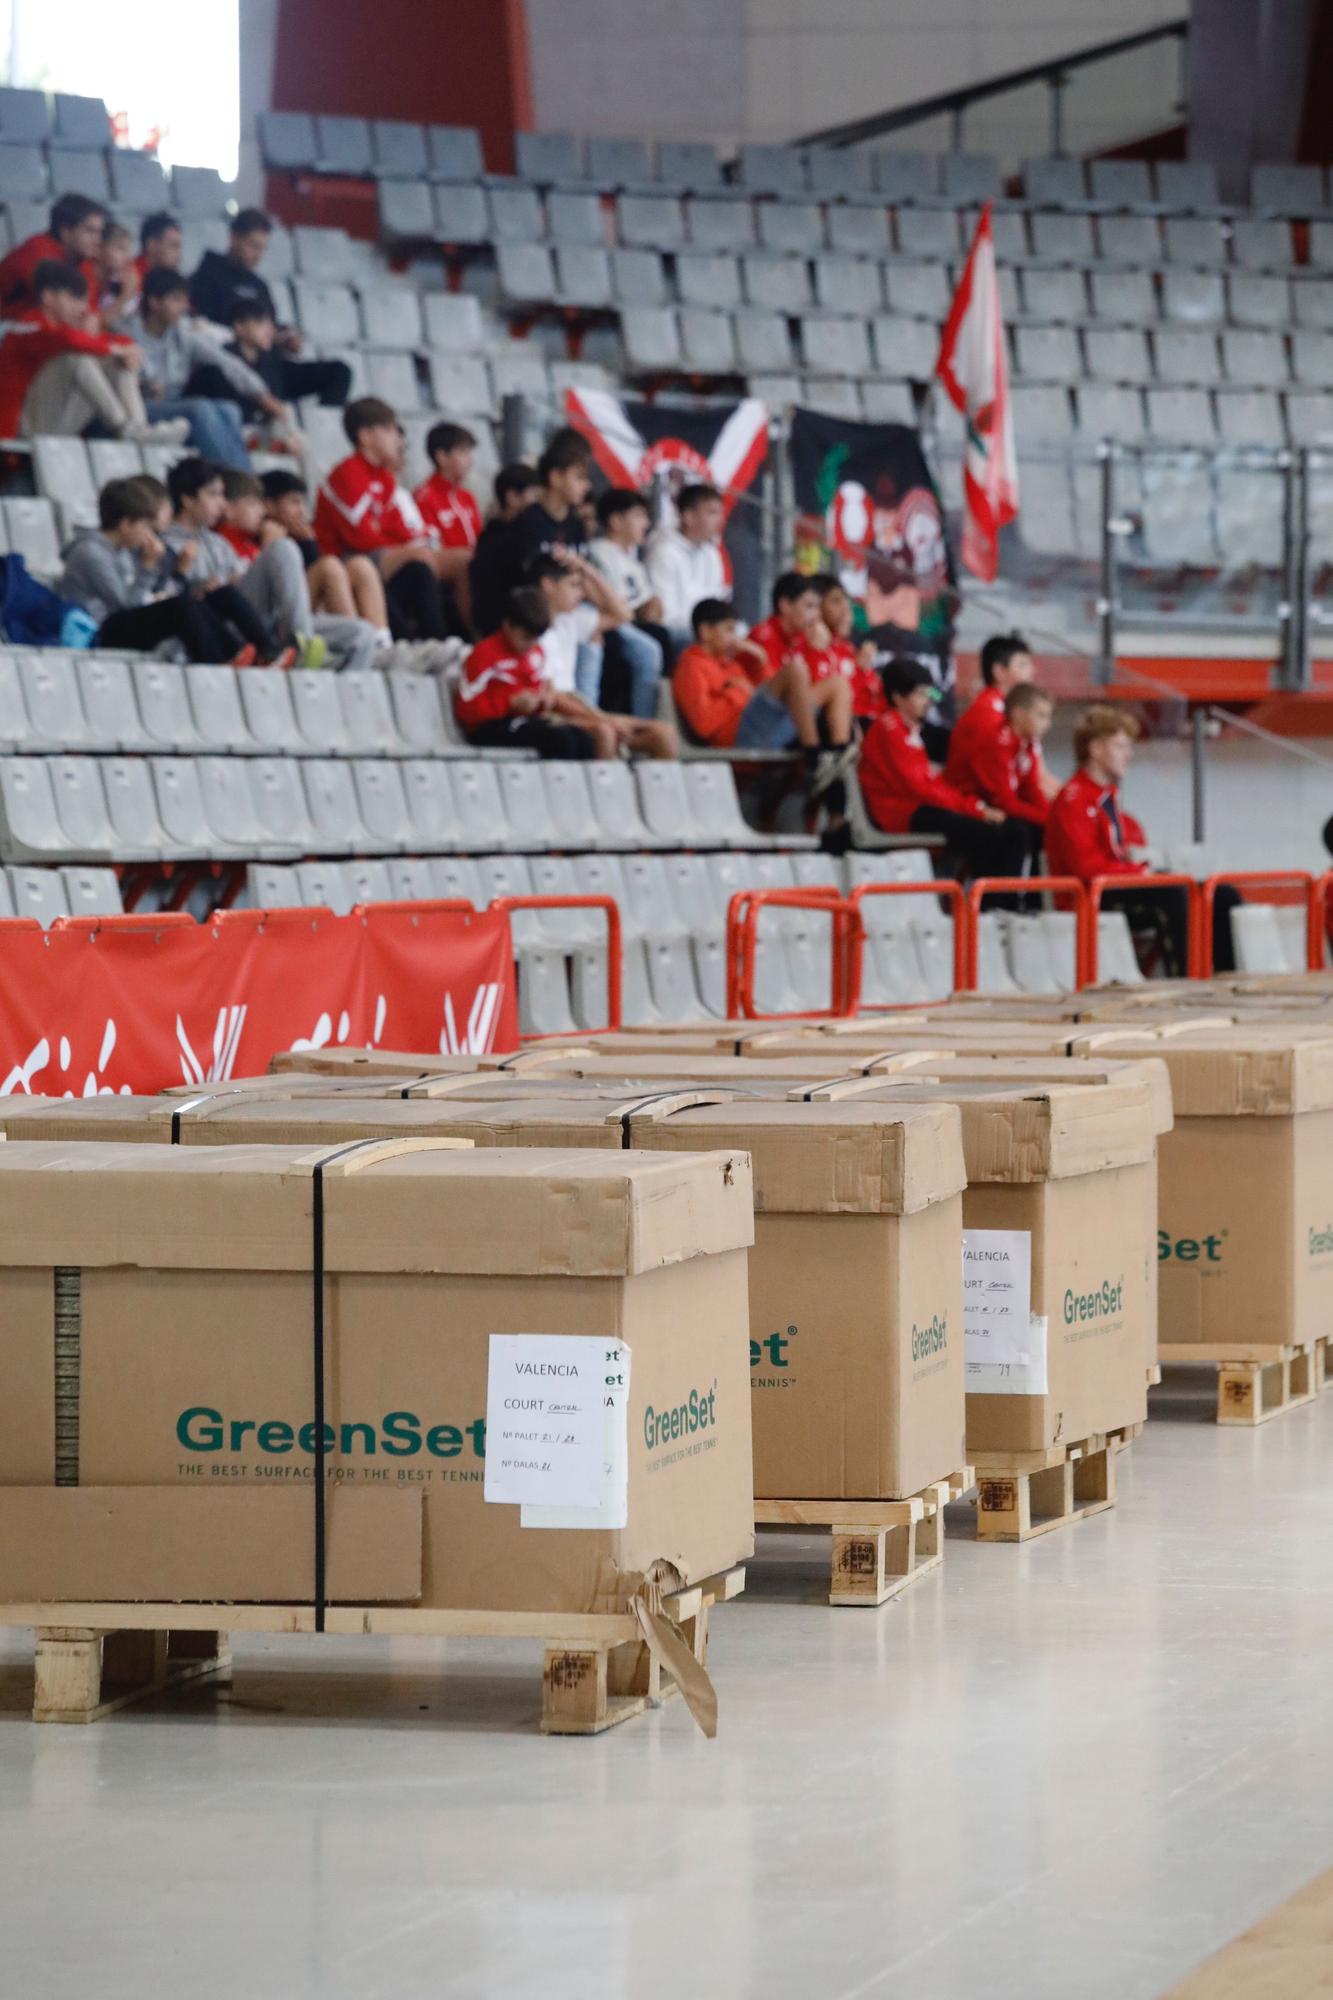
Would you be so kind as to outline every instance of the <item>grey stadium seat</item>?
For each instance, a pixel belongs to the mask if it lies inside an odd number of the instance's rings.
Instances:
[[[1220,322],[1226,318],[1226,302],[1223,275],[1219,272],[1168,268],[1162,272],[1162,303],[1163,317],[1171,321],[1193,324],[1212,324]]]
[[[246,768],[259,823],[269,839],[305,852],[315,845],[315,834],[309,815],[298,764],[293,759],[277,756],[261,756],[250,760]]]
[[[269,836],[250,783],[247,763],[238,758],[225,756],[205,756],[194,761],[194,771],[207,821],[223,848],[260,859],[284,859],[301,852],[302,843]]]
[[[326,908],[336,916],[346,916],[352,908],[353,893],[341,863],[327,860],[302,862],[296,868],[300,905],[307,908]]]
[[[1031,442],[1068,442],[1072,426],[1069,392],[1065,386],[1016,383],[1011,391],[1015,434]]]
[[[478,300],[470,295],[428,292],[422,301],[425,336],[428,347],[444,350],[475,351],[483,346],[483,324]]]
[[[429,239],[435,235],[437,227],[432,187],[424,180],[391,179],[380,182],[377,192],[378,214],[381,234],[390,239]]]
[[[303,331],[318,341],[322,348],[356,345],[361,340],[361,325],[354,295],[348,285],[316,282],[308,279],[296,279],[293,285],[298,323]]]
[[[582,141],[570,135],[539,132],[516,132],[515,137],[516,169],[521,177],[538,185],[551,186],[576,182],[583,179]]]
[[[1077,427],[1085,436],[1116,441],[1130,441],[1142,437],[1144,428],[1144,412],[1142,396],[1137,388],[1103,383],[1083,383],[1074,390]]]
[[[943,153],[941,160],[941,192],[944,197],[960,205],[977,204],[999,197],[1003,191],[999,162],[991,153],[950,152]]]
[[[873,319],[871,327],[876,368],[883,374],[899,379],[929,380],[933,375],[938,354],[939,340],[935,329],[928,323],[895,315],[880,314]]]
[[[1145,550],[1151,560],[1172,566],[1215,567],[1219,559],[1212,507],[1212,485],[1206,465],[1199,463],[1162,464],[1155,462],[1144,466],[1142,511]]]
[[[677,368],[681,361],[680,335],[675,311],[669,307],[636,307],[623,308],[620,320],[626,363],[631,370],[649,371]]]
[[[1115,323],[1142,326],[1150,325],[1156,318],[1156,299],[1152,274],[1140,271],[1093,271],[1088,276],[1092,313],[1097,319]]]
[[[662,257],[657,251],[645,249],[614,249],[610,254],[611,287],[616,301],[626,304],[659,305],[665,303],[667,295],[665,269]]]
[[[733,320],[730,314],[685,307],[678,314],[683,364],[688,368],[706,374],[730,374],[736,370],[736,357]]]
[[[836,376],[860,376],[870,371],[870,357],[867,327],[864,320],[810,315],[801,321],[801,345],[806,368]]]
[[[947,315],[950,297],[947,272],[938,265],[907,263],[889,263],[884,266],[884,279],[887,302],[891,310],[911,316],[940,321]]]
[[[420,295],[411,287],[382,284],[363,290],[360,302],[365,339],[369,345],[382,349],[418,350],[423,343]]]
[[[1270,271],[1289,269],[1295,261],[1291,229],[1285,221],[1238,217],[1232,224],[1231,256],[1237,264],[1249,269]]]
[[[1018,529],[1023,546],[1036,555],[1067,557],[1078,554],[1068,465],[1040,459],[1019,459],[1019,481],[1022,503]]]
[[[119,915],[123,911],[118,881],[113,869],[84,865],[62,867],[60,872],[70,914],[76,916],[96,916]]]
[[[807,377],[801,381],[798,400],[801,404],[823,414],[858,421],[865,417],[859,381],[848,378]]]
[[[1203,389],[1184,387],[1150,389],[1146,392],[1148,433],[1162,441],[1187,445],[1209,445],[1215,440],[1215,424],[1210,396]]]
[[[779,145],[745,143],[740,146],[738,154],[739,182],[753,193],[779,195],[803,193],[808,185],[805,157],[798,149]]]
[[[82,438],[74,436],[36,436],[32,443],[34,473],[39,490],[45,498],[69,505],[96,505],[97,491]]]
[[[6,87],[0,90],[0,144],[10,145],[16,143],[43,144],[51,135],[51,113],[46,92],[41,89]]]
[[[616,205],[616,227],[618,239],[622,245],[662,250],[674,249],[686,242],[685,216],[681,201],[674,195],[637,193],[620,195]]]
[[[1309,217],[1321,213],[1326,207],[1322,169],[1316,164],[1278,164],[1256,163],[1250,169],[1251,204],[1254,209],[1278,216]]]
[[[1248,273],[1237,273],[1227,277],[1226,286],[1230,320],[1237,326],[1285,330],[1290,326],[1293,316],[1291,288],[1286,278]]]
[[[1086,328],[1082,337],[1088,375],[1104,381],[1141,384],[1151,379],[1153,373],[1146,334],[1142,330],[1133,328]]]
[[[635,138],[594,138],[588,138],[586,146],[586,171],[588,179],[604,190],[642,185],[651,179],[651,171],[646,142]]]
[[[937,194],[935,156],[930,153],[884,149],[873,154],[872,171],[876,190],[890,202],[901,203],[932,200]]]
[[[500,293],[503,298],[521,303],[552,301],[556,294],[556,282],[551,250],[541,244],[504,242],[496,245],[496,267]]]
[[[656,844],[643,818],[630,769],[621,762],[589,762],[583,769],[591,806],[597,828],[596,845],[631,851]]]
[[[371,122],[371,136],[374,171],[382,177],[414,178],[425,176],[428,170],[429,159],[425,132],[420,125],[406,121],[376,119]]]
[[[747,372],[782,372],[793,367],[793,351],[786,317],[776,313],[756,311],[744,311],[735,314],[734,329],[738,357],[741,367]]]
[[[157,813],[169,851],[181,856],[210,856],[226,845],[221,831],[210,825],[200,786],[197,764],[203,760],[167,756],[148,759],[152,775]]]
[[[3,893],[4,913],[36,921],[46,929],[59,917],[69,914],[63,872],[55,868],[32,867],[28,868],[11,868],[6,871]]]
[[[481,881],[478,864],[473,858],[465,857],[434,857],[430,864],[432,893],[436,898],[465,900],[478,909],[484,907],[486,894]]]
[[[492,234],[497,242],[531,242],[541,237],[543,221],[541,207],[537,194],[532,188],[516,186],[492,186],[487,191],[487,206]]]
[[[1292,336],[1291,344],[1293,373],[1297,382],[1317,388],[1333,388],[1333,333],[1297,329]]]
[[[44,751],[80,750],[91,746],[91,735],[80,697],[79,684],[71,658],[54,652],[18,656],[16,666],[29,729],[26,747]]]
[[[516,349],[511,351],[499,350],[494,354],[491,364],[491,378],[496,398],[500,399],[507,394],[521,394],[547,401],[550,393],[549,364],[541,353]]]
[[[450,779],[448,765],[439,758],[414,758],[403,761],[401,771],[411,830],[412,845],[426,854],[448,852],[467,841],[467,829],[461,822]],[[399,675],[395,679],[415,678]]]
[[[118,208],[131,214],[146,214],[163,207],[167,200],[167,182],[161,162],[153,154],[117,147],[112,150],[109,160],[111,198]]]
[[[1024,189],[1028,202],[1057,209],[1078,206],[1088,200],[1084,164],[1080,159],[1066,157],[1036,157],[1024,161],[1022,170]]]
[[[748,200],[732,198],[690,197],[684,204],[687,232],[690,243],[700,248],[742,250],[752,247],[756,240],[753,206]]]
[[[480,179],[485,171],[479,135],[474,127],[430,125],[426,129],[430,176],[434,179],[447,182],[461,182]]]
[[[537,763],[510,761],[496,766],[496,775],[504,804],[511,845],[529,852],[536,852],[551,845],[548,810],[541,770]]]
[[[23,556],[30,570],[42,577],[54,576],[60,567],[60,550],[52,508],[45,499],[9,498],[4,501],[4,519],[10,550]]]
[[[352,762],[352,773],[361,817],[377,853],[411,850],[411,822],[398,763],[385,758],[359,757]]]
[[[1225,329],[1221,336],[1223,372],[1227,380],[1240,384],[1277,387],[1285,383],[1288,378],[1286,347],[1282,335],[1270,331],[1235,329]]]
[[[594,847],[600,843],[601,831],[585,775],[588,766],[578,761],[563,762],[553,761],[538,766],[545,798],[546,819],[550,845],[567,850]]]
[[[270,110],[260,112],[257,120],[261,151],[265,164],[280,169],[314,168],[318,155],[314,118],[306,113]]]
[[[832,205],[827,214],[828,239],[831,249],[859,256],[882,257],[890,250],[889,210],[882,204],[849,203]]]
[[[38,146],[9,145],[0,148],[0,200],[8,204],[16,202],[40,203],[47,199],[50,187],[45,156]]]
[[[341,865],[353,909],[373,904],[382,904],[393,900],[393,883],[389,865],[384,859],[350,860]]]
[[[1091,264],[1096,256],[1091,217],[1085,214],[1050,211],[1039,211],[1030,216],[1030,230],[1033,256],[1037,258],[1060,263]]]
[[[400,858],[389,859],[385,864],[392,899],[398,902],[435,900],[432,860],[426,858]]]
[[[1161,260],[1161,239],[1156,219],[1148,215],[1108,214],[1099,218],[1095,227],[1099,255],[1107,263],[1138,268],[1150,268]]]
[[[265,752],[292,755],[304,754],[309,749],[297,724],[287,672],[280,669],[252,668],[235,675],[245,725],[254,743]]]
[[[782,200],[759,203],[756,212],[759,240],[766,249],[802,255],[812,255],[824,247],[824,235],[820,207],[814,203]]]
[[[1072,269],[1034,267],[1019,272],[1020,293],[1024,315],[1048,324],[1077,324],[1088,315],[1088,294],[1084,272]]]
[[[1162,224],[1166,258],[1170,264],[1203,268],[1223,268],[1228,261],[1226,240],[1221,224],[1217,220],[1190,216],[1185,217],[1168,215]]]
[[[733,254],[723,252],[705,253],[679,253],[675,262],[677,293],[682,303],[703,305],[718,309],[732,309],[740,305],[742,294],[739,262]]]
[[[406,748],[396,728],[388,690],[388,677],[378,672],[341,673],[334,677],[349,740],[361,756],[368,757],[394,756],[402,754]]]
[[[369,175],[374,167],[369,124],[364,118],[341,116],[320,116],[315,119],[317,164],[322,171],[357,177]]]
[[[91,653],[80,657],[75,664],[83,710],[88,723],[90,743],[103,750],[146,751],[151,747],[151,739],[141,723],[128,662],[101,654]]]
[[[1160,381],[1171,383],[1211,383],[1219,379],[1220,369],[1217,338],[1214,334],[1200,330],[1173,328],[1157,331],[1153,337],[1155,373]]]
[[[1225,445],[1281,448],[1287,441],[1281,402],[1276,392],[1260,388],[1218,390],[1214,399],[1219,436]],[[1267,488],[1266,502],[1276,524],[1281,509],[1273,504],[1277,499],[1277,488],[1263,479],[1255,480],[1246,475],[1252,488]]]
[[[450,775],[462,822],[467,831],[468,844],[476,851],[498,853],[517,845],[507,827],[504,804],[493,764],[470,760],[452,764]]]
[[[190,666],[184,675],[193,720],[202,743],[210,751],[255,752],[258,748],[248,726],[239,690],[240,674],[229,665]]]
[[[916,424],[916,410],[911,385],[906,381],[866,379],[860,384],[864,417],[868,422]]]
[[[1206,211],[1217,207],[1220,199],[1215,167],[1209,162],[1158,161],[1153,164],[1153,181],[1157,200],[1165,207],[1185,213]]]
[[[1095,202],[1113,207],[1132,209],[1150,205],[1153,197],[1147,161],[1138,160],[1094,160],[1089,163],[1088,174],[1091,196]]]
[[[290,864],[268,863],[249,863],[246,872],[246,891],[250,906],[262,910],[299,908],[304,906],[298,870]]]
[[[319,225],[299,225],[291,232],[295,265],[303,278],[333,284],[350,283],[356,274],[356,254],[351,240],[345,231],[339,228]]]
[[[131,667],[139,715],[146,733],[156,748],[181,752],[199,751],[206,747],[194,720],[185,681],[185,670],[178,666],[150,660],[134,661]]]
[[[956,211],[940,208],[918,208],[904,207],[896,215],[896,230],[897,248],[902,255],[925,260],[938,259],[947,261],[958,257],[962,247],[959,216]]]
[[[847,148],[813,147],[806,154],[807,179],[812,192],[823,199],[857,199],[868,195],[871,189],[871,164],[869,155]]]
[[[434,186],[435,234],[445,244],[478,244],[488,242],[491,232],[484,187],[474,183],[439,182]]]
[[[551,241],[598,247],[604,247],[605,235],[602,227],[600,205],[595,194],[571,191],[554,191],[548,196],[546,204],[547,233]]]
[[[992,213],[992,233],[997,259],[1001,266],[1007,263],[1022,262],[1031,254],[1025,211],[999,209]],[[969,236],[975,220],[969,217]]]
[[[820,307],[830,311],[868,316],[880,310],[883,304],[883,284],[879,268],[875,263],[848,255],[830,254],[814,258],[815,297]]]
[[[306,754],[326,757],[351,754],[353,745],[338,692],[337,677],[323,670],[293,669],[286,677],[296,721]]]
[[[53,136],[56,144],[105,150],[113,141],[106,103],[103,98],[57,93],[54,100],[55,118]]]
[[[227,185],[215,169],[178,166],[172,168],[172,191],[175,208],[182,217],[201,218],[219,217],[223,214],[228,194]]]
[[[788,313],[799,312],[811,303],[809,266],[803,258],[757,254],[744,256],[741,261],[747,300],[750,304]]]
[[[678,186],[688,191],[704,191],[722,185],[722,169],[715,147],[707,142],[676,142],[659,140],[656,149],[656,179],[667,185]]]
[[[490,414],[493,400],[487,370],[480,358],[431,351],[428,356],[428,368],[435,407],[465,416]]]
[[[401,744],[417,756],[446,756],[452,753],[454,743],[445,726],[441,684],[435,675],[391,674],[387,679],[395,729]]]
[[[1071,329],[1059,327],[1033,327],[1020,325],[1014,329],[1015,373],[1026,380],[1073,383],[1082,377],[1083,367],[1077,334]]]
[[[321,853],[342,854],[373,851],[376,843],[362,819],[350,761],[334,758],[310,758],[302,761],[300,768],[310,815],[316,834],[315,846]]]

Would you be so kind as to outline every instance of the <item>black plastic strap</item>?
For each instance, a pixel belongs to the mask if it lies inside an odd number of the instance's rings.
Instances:
[[[326,1479],[327,1451],[324,1438],[326,1387],[325,1346],[325,1245],[324,1168],[340,1159],[380,1140],[359,1140],[340,1146],[315,1164],[312,1176],[312,1283],[314,1472],[313,1595],[316,1632],[326,1631],[327,1584],[327,1502]]]
[[[620,1116],[620,1122],[622,1134],[622,1149],[631,1149],[630,1125],[633,1118],[658,1103],[670,1101],[680,1096],[680,1090],[663,1092],[654,1092],[630,1103]]]
[[[175,1146],[180,1144],[181,1121],[182,1113],[178,1110],[174,1110],[171,1118],[170,1143]]]

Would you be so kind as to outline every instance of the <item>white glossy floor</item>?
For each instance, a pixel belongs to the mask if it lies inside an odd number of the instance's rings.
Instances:
[[[1119,1509],[1019,1549],[975,1546],[959,1513],[944,1570],[877,1613],[821,1606],[826,1548],[813,1539],[761,1554],[749,1596],[716,1616],[712,1660],[723,1709],[718,1741],[705,1743],[680,1704],[596,1740],[542,1740],[533,1731],[535,1657],[531,1651],[325,1641],[242,1643],[231,1692],[201,1689],[82,1728],[34,1728],[21,1718],[23,1653],[9,1633],[0,1642],[0,1919],[6,1995],[109,2000],[416,2000],[677,2000],[691,1994],[787,2000],[1148,2000],[1333,1859],[1328,1710],[1333,1683],[1333,1393],[1254,1432],[1216,1431],[1204,1400],[1172,1394],[1121,1466]]]

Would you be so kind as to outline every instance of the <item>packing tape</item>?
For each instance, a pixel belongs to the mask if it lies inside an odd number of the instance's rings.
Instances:
[[[644,1113],[655,1110],[664,1117],[683,1110],[713,1106],[736,1101],[741,1093],[728,1089],[721,1088],[705,1090],[682,1090],[654,1092],[630,1103],[619,1115],[624,1150],[631,1147],[630,1125],[633,1118]]]
[[[686,1642],[680,1629],[661,1611],[655,1608],[641,1595],[633,1600],[633,1610],[644,1639],[660,1670],[675,1680],[690,1711],[704,1735],[710,1739],[716,1737],[718,1718],[717,1696],[709,1675]]]

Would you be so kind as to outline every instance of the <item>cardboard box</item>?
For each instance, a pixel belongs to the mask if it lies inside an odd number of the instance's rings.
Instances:
[[[1140,1084],[1149,1092],[1155,1133],[1160,1134],[1172,1128],[1173,1112],[1169,1073],[1164,1062],[1155,1054],[1136,1060],[1129,1057],[1102,1059],[1090,1054],[1072,1057],[1048,1056],[977,1055],[956,1050],[928,1051],[898,1061],[905,1081],[941,1081],[1000,1086],[1057,1083],[1079,1086],[1110,1083]],[[822,1088],[816,1084],[810,1088],[816,1097]]]
[[[967,1185],[962,1201],[965,1231],[1021,1232],[1029,1239],[1034,1351],[1039,1352],[1044,1323],[1046,1393],[968,1393],[966,1409],[968,1453],[1037,1451],[1146,1419],[1146,1364],[1155,1357],[1154,1219],[1157,1206],[1153,1096],[1143,1083],[1023,1086],[904,1081],[867,1081],[852,1101],[901,1104],[954,1103],[959,1109]]]
[[[630,1119],[631,1142],[644,1150],[744,1147],[753,1162],[756,1218],[750,1278],[755,1494],[762,1499],[905,1498],[964,1465],[960,1196],[964,1178],[957,1112],[943,1104],[913,1107],[747,1101],[695,1108],[650,1107]]]
[[[1171,1076],[1176,1125],[1161,1141],[1158,1252],[1160,1339],[1164,1345],[1285,1345],[1326,1335],[1333,1320],[1333,1030],[1268,1024],[1170,1037],[1158,1050]]]
[[[266,1597],[297,1492],[311,1533],[309,1566],[283,1595],[309,1603],[313,1590],[314,1469],[312,1311],[314,1164],[323,1161],[326,1407],[330,1436],[330,1583],[351,1573],[362,1596],[367,1560],[380,1555],[394,1599],[427,1606],[548,1611],[622,1610],[655,1564],[687,1582],[742,1561],[753,1545],[746,1253],[753,1234],[750,1164],[738,1151],[676,1159],[599,1151],[475,1151],[396,1144],[330,1160],[328,1147],[0,1146],[0,1337],[7,1393],[0,1401],[0,1484],[28,1495],[0,1517],[0,1601],[94,1597],[67,1486],[57,1486],[52,1270],[78,1273],[78,1487],[126,1495],[101,1545],[121,1537],[113,1584],[131,1570],[142,1597],[212,1596],[213,1581],[182,1589],[175,1498],[241,1496],[229,1529],[209,1521],[210,1548],[230,1547],[234,1599]],[[629,1345],[627,1522],[617,1529],[523,1527],[520,1507],[483,1500],[489,1341],[493,1333],[582,1335]],[[337,1508],[337,1498],[405,1493],[422,1509]],[[26,1508],[21,1546],[1,1529]]]

